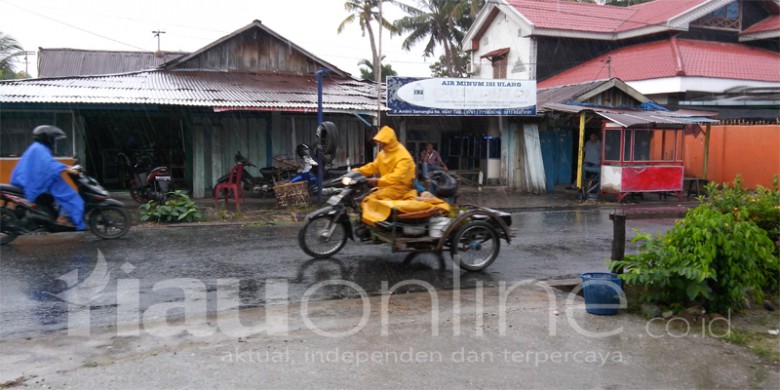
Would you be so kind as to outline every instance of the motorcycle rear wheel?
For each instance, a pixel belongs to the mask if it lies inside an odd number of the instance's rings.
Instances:
[[[299,245],[306,254],[317,259],[323,259],[331,257],[340,251],[347,241],[347,232],[345,226],[341,223],[334,221],[332,217],[326,216],[321,216],[307,221],[299,233],[298,238]],[[330,235],[326,234],[331,231]]]
[[[147,201],[146,197],[144,196],[131,184],[131,186],[129,189],[129,193],[132,199],[137,202],[140,203],[146,203]]]
[[[129,214],[123,207],[115,206],[97,207],[90,213],[88,222],[90,230],[99,237],[105,239],[116,239],[125,235],[129,230],[131,226],[131,222]]]
[[[13,211],[4,207],[0,209],[0,245],[5,245],[9,243],[15,239],[18,235],[14,230],[19,221]]]

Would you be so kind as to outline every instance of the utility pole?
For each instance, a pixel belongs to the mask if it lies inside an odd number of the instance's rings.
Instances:
[[[166,33],[165,31],[161,31],[157,30],[158,31],[152,31],[152,32],[157,39],[158,47],[157,54],[159,55],[163,54],[161,53],[160,42],[160,35]]]
[[[381,124],[381,100],[382,96],[381,92],[382,82],[382,39],[383,29],[382,23],[383,19],[382,4],[384,0],[379,0],[378,5],[378,13],[379,17],[378,30],[378,57],[374,61],[375,77],[377,88],[377,110],[376,123],[378,129]]]
[[[24,51],[25,71],[26,75],[29,75],[29,71],[28,64],[29,66],[29,61],[28,57],[36,55],[36,52],[34,51]]]

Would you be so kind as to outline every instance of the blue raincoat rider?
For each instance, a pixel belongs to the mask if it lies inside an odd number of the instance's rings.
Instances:
[[[66,165],[54,159],[52,152],[55,144],[59,140],[66,138],[64,131],[54,126],[44,125],[36,127],[33,131],[33,137],[34,141],[23,154],[11,174],[11,184],[23,188],[25,198],[34,202],[41,195],[48,193],[54,198],[72,221],[77,230],[86,230],[86,225],[84,219],[84,203],[80,195],[62,178],[61,173],[69,168]],[[60,224],[69,224],[63,215],[56,222]]]

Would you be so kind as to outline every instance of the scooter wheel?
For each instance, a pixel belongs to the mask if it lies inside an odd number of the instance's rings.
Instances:
[[[16,225],[20,222],[16,216],[13,211],[4,207],[0,209],[0,245],[5,245],[9,243],[15,239],[19,235],[16,232]]]
[[[105,239],[115,239],[124,236],[129,230],[131,226],[131,222],[129,214],[123,207],[115,206],[97,207],[89,214],[89,227],[92,232],[99,237]]]

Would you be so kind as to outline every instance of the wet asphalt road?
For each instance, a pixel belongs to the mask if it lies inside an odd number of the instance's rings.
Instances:
[[[177,316],[185,310],[189,313],[212,313],[229,308],[262,306],[270,299],[297,302],[303,299],[335,299],[380,294],[383,284],[392,288],[402,282],[415,281],[395,291],[421,291],[426,285],[438,289],[469,288],[479,283],[488,286],[531,279],[574,277],[583,272],[607,271],[605,260],[611,256],[612,224],[607,209],[528,211],[512,215],[518,234],[509,246],[503,241],[499,259],[483,272],[467,273],[453,268],[448,255],[421,254],[413,257],[403,253],[391,253],[389,246],[348,243],[335,258],[327,260],[312,260],[298,248],[297,233],[301,225],[265,227],[243,225],[206,225],[194,227],[134,227],[122,240],[104,241],[89,233],[77,233],[22,237],[0,249],[0,339],[65,329],[70,325],[103,327],[156,316]],[[666,231],[675,222],[670,219],[657,220],[628,220],[628,239],[635,235],[633,228],[648,232]]]

